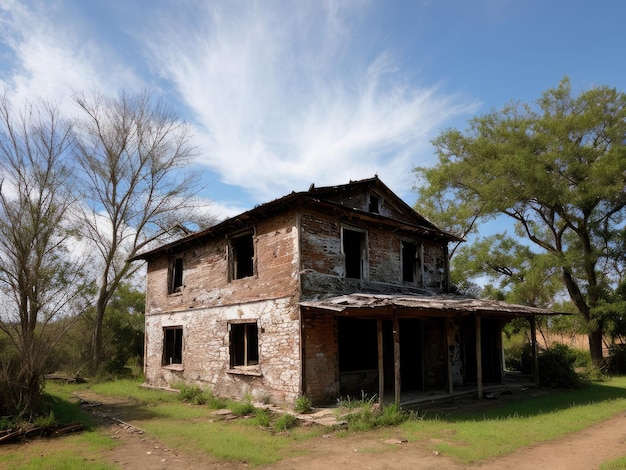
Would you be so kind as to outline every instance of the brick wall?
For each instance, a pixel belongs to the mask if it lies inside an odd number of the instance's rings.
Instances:
[[[196,244],[183,251],[155,259],[148,264],[146,314],[174,311],[283,297],[298,294],[298,249],[296,219],[295,212],[283,216],[267,220],[257,225],[254,238],[256,275],[242,279],[228,280],[228,241],[224,238]],[[168,280],[170,263],[177,257],[183,257],[183,287],[180,293],[168,294]]]
[[[314,404],[325,404],[334,401],[339,395],[339,381],[336,319],[332,314],[307,313],[303,315],[303,341],[304,345],[305,395],[311,399]]]

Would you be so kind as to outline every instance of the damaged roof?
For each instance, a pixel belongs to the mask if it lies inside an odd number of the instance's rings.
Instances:
[[[314,207],[320,210],[325,210],[335,214],[348,213],[355,217],[374,222],[387,225],[394,230],[403,230],[429,237],[442,239],[448,241],[461,241],[461,238],[437,228],[434,224],[418,213],[388,188],[376,175],[372,178],[355,181],[342,185],[322,187],[318,188],[313,185],[307,191],[291,193],[275,200],[259,205],[254,208],[201,231],[193,233],[174,241],[136,255],[131,260],[147,260],[161,253],[179,249],[199,239],[224,236],[224,234],[232,233],[289,208],[300,206]],[[362,190],[368,187],[372,187],[379,191],[390,203],[396,207],[408,217],[407,221],[398,220],[345,205],[332,198],[354,191]]]
[[[368,310],[373,314],[391,311],[409,313],[421,312],[430,314],[455,315],[465,315],[473,313],[489,316],[504,317],[524,317],[536,315],[554,315],[559,313],[546,309],[515,304],[494,300],[473,298],[457,294],[448,294],[390,295],[356,293],[300,302],[301,307],[332,311],[336,313],[344,314],[357,313],[362,316]]]

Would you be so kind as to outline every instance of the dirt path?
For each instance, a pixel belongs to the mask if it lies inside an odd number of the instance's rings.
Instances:
[[[406,442],[402,435],[388,436],[389,430],[342,436],[331,433],[311,439],[303,443],[294,445],[295,455],[274,464],[259,468],[275,470],[298,469],[310,470],[334,468],[379,469],[408,469],[459,470],[467,467],[456,463],[444,456],[433,453],[430,441]],[[576,433],[548,442],[520,449],[508,455],[471,466],[482,470],[509,469],[531,469],[542,468],[554,470],[563,469],[572,470],[597,468],[604,462],[626,455],[626,410],[616,417],[594,425]],[[204,454],[196,456],[178,452],[147,436],[139,429],[133,426],[132,416],[126,415],[127,403],[111,401],[95,395],[83,396],[83,398],[104,404],[93,409],[108,435],[119,441],[118,446],[104,454],[105,459],[126,469],[150,468],[156,470],[178,468],[189,470],[212,468],[226,470],[248,468],[247,464],[223,461]],[[121,421],[111,421],[112,417]]]

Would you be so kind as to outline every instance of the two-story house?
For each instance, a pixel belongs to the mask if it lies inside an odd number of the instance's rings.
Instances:
[[[209,387],[220,396],[242,397],[246,394],[278,403],[292,403],[302,394],[320,404],[350,394],[395,392],[396,401],[404,391],[436,390],[451,393],[455,387],[477,386],[480,393],[483,383],[501,383],[504,377],[501,332],[504,322],[515,317],[550,313],[543,310],[491,301],[481,301],[448,293],[448,242],[456,238],[440,230],[413,210],[376,177],[343,185],[295,192],[224,221],[217,225],[137,256],[147,262],[145,373],[147,385],[167,388],[180,381]]]

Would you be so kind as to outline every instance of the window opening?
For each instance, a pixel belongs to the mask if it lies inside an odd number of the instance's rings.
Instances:
[[[343,229],[343,236],[342,245],[345,262],[345,276],[348,278],[362,279],[364,271],[363,267],[365,259],[365,249],[366,245],[364,232],[346,229]]]
[[[170,280],[169,294],[180,292],[183,286],[183,258],[176,258],[172,263],[171,267]]]
[[[369,212],[378,214],[379,212],[380,204],[380,200],[377,196],[371,195],[370,194],[369,211]]]
[[[418,247],[416,243],[402,241],[402,278],[403,282],[414,283],[417,277],[418,259]]]
[[[182,364],[182,349],[183,331],[182,327],[169,327],[164,329],[164,343],[162,365]]]
[[[232,323],[230,333],[230,352],[231,368],[239,366],[249,366],[258,365],[259,360],[258,347],[258,328],[256,323]]]
[[[232,279],[240,279],[254,275],[254,245],[252,232],[248,234],[231,239],[232,265]]]

